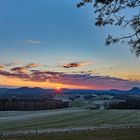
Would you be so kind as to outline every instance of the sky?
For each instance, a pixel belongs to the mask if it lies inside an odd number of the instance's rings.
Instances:
[[[0,0],[0,73],[0,87],[16,87],[27,86],[32,87],[55,88],[59,86],[62,88],[87,89],[129,89],[135,86],[140,87],[140,58],[137,58],[134,54],[130,52],[130,47],[123,44],[119,44],[109,47],[105,46],[105,39],[108,34],[117,35],[124,32],[123,30],[112,27],[99,28],[94,25],[95,15],[92,6],[88,5],[81,8],[76,7],[77,0],[72,0],[68,1],[64,0],[59,0],[55,1],[49,0],[21,0],[23,1],[15,0]]]

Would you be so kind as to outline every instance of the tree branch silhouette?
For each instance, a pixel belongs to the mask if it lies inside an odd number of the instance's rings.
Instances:
[[[117,43],[125,43],[131,46],[131,51],[137,55],[135,56],[140,56],[140,0],[81,0],[77,5],[78,8],[84,6],[85,6],[88,4],[92,4],[93,6],[94,11],[96,15],[95,21],[95,25],[99,27],[105,26],[107,25],[120,27],[124,29],[125,30],[129,29],[130,32],[128,34],[127,32],[121,36],[117,37],[113,37],[112,35],[108,35],[105,42],[106,45],[109,45]],[[130,17],[127,16],[124,11],[131,10],[129,9],[134,9],[135,11],[135,13]]]

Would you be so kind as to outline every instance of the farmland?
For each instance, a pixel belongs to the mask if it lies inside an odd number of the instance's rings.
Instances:
[[[75,108],[69,108],[67,109],[48,110],[46,111],[1,111],[0,114],[0,130],[2,131],[27,130],[41,129],[56,128],[83,127],[101,126],[106,125],[110,125],[129,124],[140,124],[140,110],[94,110]]]

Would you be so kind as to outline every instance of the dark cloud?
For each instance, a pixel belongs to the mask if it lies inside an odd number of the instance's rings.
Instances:
[[[11,69],[11,71],[21,73],[27,73],[29,71],[27,70],[31,68],[35,68],[39,65],[35,63],[30,63],[30,64],[23,66],[19,67],[15,67]]]
[[[0,75],[8,77],[19,78],[20,79],[29,80],[30,79],[30,75],[29,74],[21,73],[14,73],[2,70],[0,70]]]
[[[68,63],[63,65],[62,67],[65,68],[72,68],[77,67],[86,66],[90,64],[90,62],[71,62],[73,63]]]
[[[11,76],[11,73],[3,70],[2,70],[0,70],[0,75],[4,76],[8,76],[6,77]]]
[[[80,64],[78,63],[71,63],[63,65],[64,68],[71,68],[76,67],[80,67]]]
[[[0,70],[0,75],[1,75],[9,77],[19,78],[27,81],[40,82],[46,82],[48,81],[54,83],[58,83],[75,86],[97,89],[113,89],[111,88],[118,89],[128,89],[134,86],[136,86],[140,87],[140,81],[136,81],[126,80],[119,78],[114,77],[97,75],[93,75],[85,73],[74,74],[73,72],[72,74],[61,72],[46,71],[34,70],[30,70],[30,73],[24,73],[22,72],[22,68],[13,68],[10,72],[2,70]]]
[[[16,68],[13,68],[10,70],[16,72],[21,73],[26,73],[27,71],[28,70],[24,67],[14,67]]]

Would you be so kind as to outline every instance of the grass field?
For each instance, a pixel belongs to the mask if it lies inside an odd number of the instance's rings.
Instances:
[[[58,135],[58,133],[51,135],[32,136],[21,137],[11,138],[12,137],[8,138],[1,138],[1,140],[140,140],[140,129],[126,129],[122,130],[109,130],[99,131],[89,132],[73,133],[59,133]]]
[[[10,130],[8,131],[15,130],[26,130],[38,128],[39,129],[54,128],[73,127],[82,127],[108,124],[114,124],[112,125],[125,123],[127,124],[131,124],[133,123],[140,124],[140,110],[97,110],[77,109],[72,109],[67,109],[52,110],[46,111],[1,111],[0,114],[0,131],[5,131]]]

